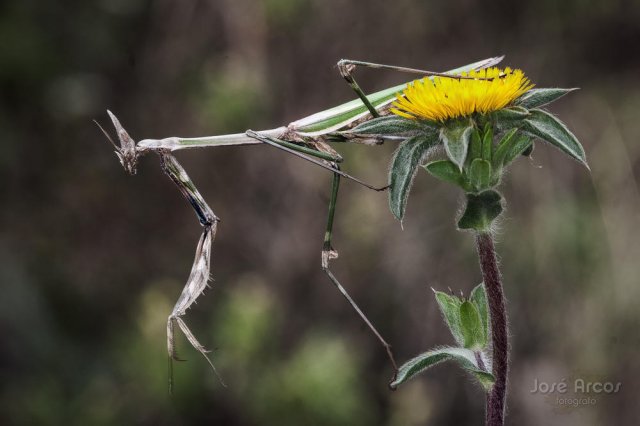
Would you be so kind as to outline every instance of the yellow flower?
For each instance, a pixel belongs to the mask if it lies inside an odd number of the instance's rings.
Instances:
[[[426,78],[409,83],[402,93],[398,93],[391,109],[394,114],[410,119],[426,119],[434,121],[445,121],[452,118],[468,116],[474,113],[487,113],[501,109],[509,105],[516,99],[534,86],[521,70],[508,68],[502,70],[496,67],[461,74],[461,76],[475,78],[473,79],[463,79],[443,77]]]

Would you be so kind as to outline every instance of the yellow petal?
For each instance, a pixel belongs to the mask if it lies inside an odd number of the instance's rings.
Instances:
[[[421,118],[436,121],[445,121],[449,119],[466,116],[476,113],[484,114],[501,109],[507,106],[533,86],[521,70],[508,68],[502,70],[495,67],[461,74],[461,76],[473,77],[473,79],[466,78],[444,77],[426,78],[409,83],[402,93],[396,95],[396,100],[393,104],[392,113],[410,119]]]

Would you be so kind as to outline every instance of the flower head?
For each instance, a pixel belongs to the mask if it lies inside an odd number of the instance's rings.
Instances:
[[[508,68],[502,70],[496,67],[460,74],[464,78],[436,77],[432,79],[426,78],[409,83],[402,93],[397,94],[391,110],[394,114],[410,119],[424,119],[441,122],[454,118],[468,116],[474,113],[487,113],[501,109],[509,105],[515,100],[534,86],[521,70]]]

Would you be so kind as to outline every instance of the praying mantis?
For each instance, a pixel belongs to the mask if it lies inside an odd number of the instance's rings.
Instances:
[[[394,138],[380,135],[360,135],[351,131],[355,126],[373,118],[386,115],[397,94],[405,87],[406,83],[366,95],[352,75],[357,67],[365,67],[410,73],[428,77],[466,78],[459,73],[491,67],[500,62],[504,57],[492,57],[442,73],[416,69],[351,60],[340,60],[337,65],[341,75],[359,97],[354,100],[314,114],[275,129],[193,138],[171,137],[160,139],[144,139],[136,143],[129,135],[113,112],[107,111],[116,130],[120,146],[116,145],[105,130],[96,122],[113,146],[122,166],[131,175],[136,174],[138,158],[146,153],[153,152],[159,156],[162,170],[171,179],[194,210],[203,229],[202,234],[198,242],[192,267],[185,286],[167,320],[167,345],[169,364],[169,390],[172,388],[172,361],[178,359],[174,337],[176,326],[181,330],[189,342],[206,360],[216,375],[220,377],[204,346],[197,339],[183,319],[187,311],[207,287],[210,277],[212,244],[216,235],[219,219],[204,199],[187,173],[174,156],[172,152],[186,149],[265,144],[287,152],[331,172],[332,178],[327,221],[321,253],[321,268],[331,282],[356,312],[384,348],[395,375],[398,369],[391,347],[337,279],[329,267],[330,261],[338,256],[332,245],[333,225],[338,193],[341,178],[346,178],[374,191],[384,191],[388,187],[375,187],[343,171],[340,166],[343,158],[328,144],[333,143],[356,143],[366,145],[377,145]]]

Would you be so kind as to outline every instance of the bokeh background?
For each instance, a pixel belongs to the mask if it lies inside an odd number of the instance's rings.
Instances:
[[[502,189],[509,203],[497,236],[509,305],[512,351],[508,423],[515,425],[635,425],[640,417],[639,286],[640,60],[635,46],[640,37],[640,3],[632,0],[490,1],[213,0],[209,1],[145,0],[55,1],[15,0],[0,4],[0,337],[0,422],[4,425],[129,425],[209,424],[230,425],[481,425],[485,403],[482,391],[456,365],[442,364],[394,393],[386,388],[391,372],[383,350],[319,269],[330,181],[329,173],[266,146],[180,152],[178,157],[222,221],[213,252],[213,286],[186,317],[203,344],[214,349],[212,357],[229,387],[224,388],[182,336],[177,343],[186,362],[175,365],[175,396],[168,396],[164,322],[188,275],[200,228],[192,211],[162,172],[154,155],[143,159],[136,177],[126,176],[92,118],[109,125],[105,109],[113,110],[134,138],[196,136],[275,127],[354,97],[334,66],[341,57],[440,70],[505,53],[507,65],[523,68],[537,85],[582,88],[551,106],[585,144],[592,174],[554,149],[538,144],[532,160],[522,159],[514,164]],[[333,268],[403,361],[433,346],[453,343],[439,316],[430,288],[469,291],[481,280],[472,237],[454,229],[462,194],[422,172],[416,179],[403,230],[387,209],[386,196],[344,181],[338,207],[334,244],[341,253]],[[577,408],[563,408],[554,395],[532,394],[534,381],[576,380],[623,383],[617,395],[590,395],[597,403]],[[372,183],[384,184],[393,143],[378,147],[340,147],[348,171]],[[356,77],[369,92],[410,79],[392,72],[359,70]]]

